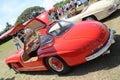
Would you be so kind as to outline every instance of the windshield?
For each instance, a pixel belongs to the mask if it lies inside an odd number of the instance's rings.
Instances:
[[[39,39],[40,43],[40,46],[42,46],[53,41],[53,37],[51,35],[45,34],[44,35],[40,35],[40,41]]]
[[[66,21],[57,21],[55,25],[54,25],[49,29],[48,33],[55,36],[59,36],[63,34],[70,29],[73,25],[73,23]]]

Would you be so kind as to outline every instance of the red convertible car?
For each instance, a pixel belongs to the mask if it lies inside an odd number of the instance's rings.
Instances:
[[[33,41],[34,43],[32,47],[35,46],[37,46],[38,47],[29,53],[23,53],[25,52],[24,49],[21,49],[11,56],[6,59],[6,64],[11,68],[17,72],[28,71],[34,71],[49,70],[49,69],[57,73],[57,74],[61,74],[65,73],[69,71],[71,66],[73,66],[81,64],[94,59],[98,57],[108,51],[112,43],[114,43],[114,38],[113,40],[114,34],[114,30],[99,22],[95,21],[81,21],[77,23],[74,23],[66,21],[61,20],[55,21],[49,24],[49,25],[42,21],[37,19],[33,19],[33,20],[28,22],[25,27],[33,27],[31,28],[37,31],[35,32],[39,32],[39,36],[37,40]],[[42,29],[39,30],[38,25],[42,25],[43,26]],[[25,50],[29,50],[31,49],[27,49]],[[37,30],[36,28],[37,25]]]

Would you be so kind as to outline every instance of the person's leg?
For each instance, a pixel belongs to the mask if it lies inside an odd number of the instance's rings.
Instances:
[[[19,43],[18,43],[16,44],[17,50],[22,47],[20,45]]]
[[[21,49],[21,46],[18,42],[18,45]]]
[[[18,50],[18,44],[14,44],[16,45],[16,49]]]

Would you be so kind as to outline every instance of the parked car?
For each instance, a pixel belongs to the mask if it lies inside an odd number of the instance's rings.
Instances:
[[[28,71],[34,71],[51,70],[57,73],[58,74],[62,74],[67,73],[70,69],[71,66],[73,66],[81,64],[94,59],[98,57],[108,51],[109,51],[109,48],[114,41],[113,36],[114,38],[114,30],[99,22],[95,21],[80,21],[76,23],[75,23],[68,21],[60,20],[49,23],[49,26],[47,23],[45,16],[41,16],[42,20],[38,19],[40,18],[40,16],[31,20],[25,25],[24,24],[24,28],[28,28],[27,27],[31,28],[37,32],[39,32],[39,36],[38,38],[39,42],[33,41],[34,42],[33,45],[37,45],[37,48],[33,51],[29,53],[26,54],[25,52],[30,50],[32,49],[27,48],[24,52],[25,48],[21,49],[11,56],[10,56],[6,59],[6,63],[9,67],[17,72]],[[14,31],[9,34],[12,34],[16,32],[16,31],[12,30]],[[42,26],[42,30],[41,28],[40,26]]]
[[[72,11],[68,11],[70,12],[69,15],[70,19],[69,17],[68,20],[73,22],[77,22],[81,20],[92,20],[90,19],[95,20],[101,20],[107,17],[113,13],[117,10],[118,6],[120,3],[120,1],[116,0],[118,1],[114,0],[100,0],[84,8],[82,9],[84,10],[78,11],[77,12],[73,10]]]

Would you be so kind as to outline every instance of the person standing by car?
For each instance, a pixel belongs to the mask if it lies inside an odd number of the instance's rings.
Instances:
[[[82,4],[80,0],[77,0],[77,6],[81,6]]]
[[[21,46],[21,44],[20,46],[18,39],[13,36],[13,41],[15,45],[17,50],[22,47]]]
[[[74,0],[74,5],[76,9],[77,6],[77,0]]]
[[[17,35],[20,40],[24,43],[24,36],[25,36],[23,31],[20,31],[20,33],[19,31]]]
[[[81,3],[84,4],[84,7],[88,5],[89,4],[89,0],[81,0]]]
[[[59,17],[58,12],[59,11],[55,10],[55,14],[53,15],[55,15],[55,19],[58,20],[59,20]]]

